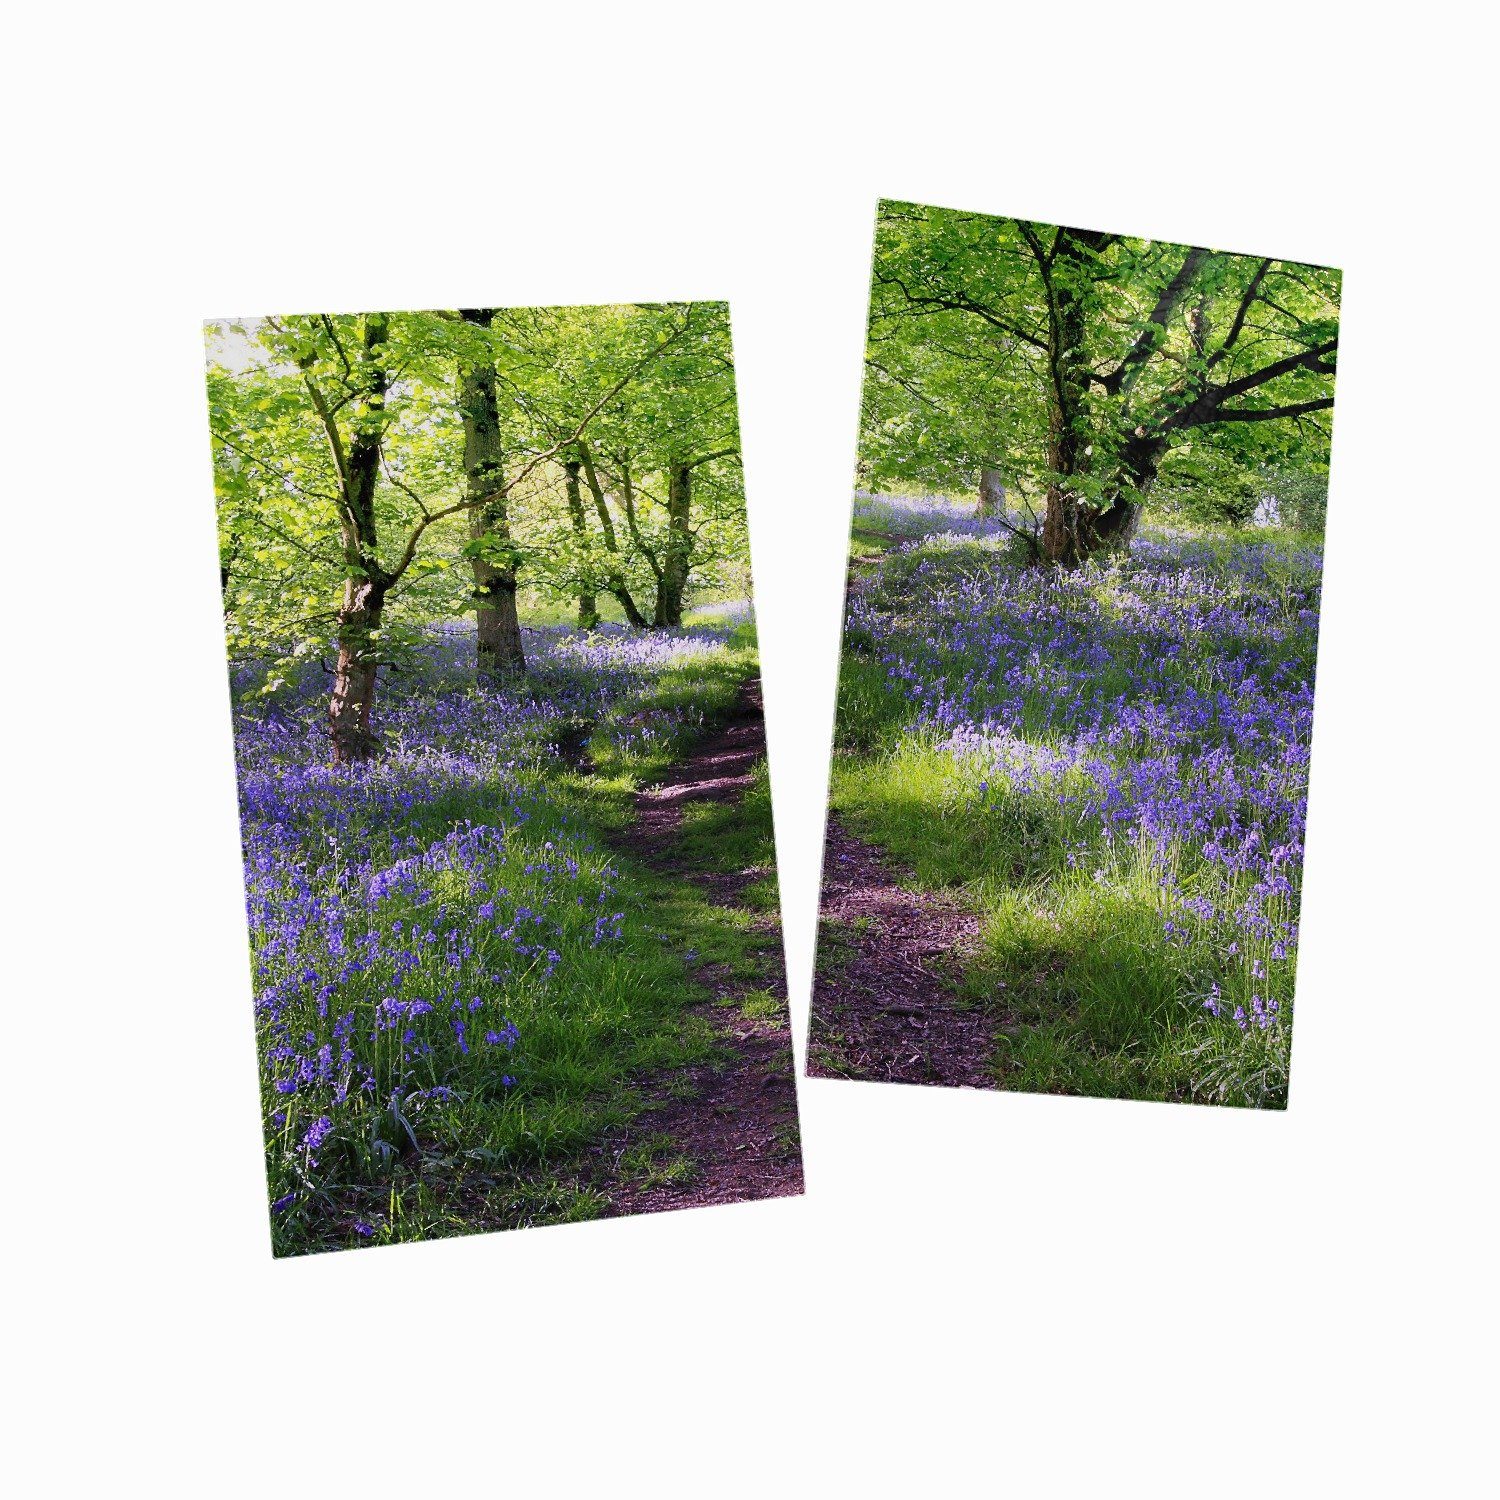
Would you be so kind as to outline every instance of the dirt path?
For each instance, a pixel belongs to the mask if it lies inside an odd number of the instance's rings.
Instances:
[[[994,1026],[981,1011],[962,1008],[942,973],[977,944],[978,919],[953,899],[906,889],[880,850],[847,831],[829,811],[821,883],[819,936],[810,1020],[807,1075],[993,1089]],[[897,538],[889,537],[884,551],[851,558],[846,584],[846,609],[870,585]]]
[[[830,813],[824,856],[818,950],[811,1011],[807,1073],[814,1076],[994,1089],[994,1026],[982,1011],[962,1008],[944,979],[943,971],[977,942],[979,919],[952,899],[905,889],[878,849],[849,833]]]
[[[759,921],[777,955],[757,993],[769,990],[784,1003],[779,1018],[746,1015],[732,1002],[746,992],[746,984],[700,969],[698,977],[714,986],[718,1002],[694,1007],[714,1027],[720,1046],[731,1054],[730,1062],[692,1069],[669,1080],[684,1097],[667,1099],[601,1146],[611,1216],[801,1194],[803,1184],[784,964],[781,957],[779,919],[769,914]],[[742,685],[732,717],[656,783],[636,794],[636,823],[615,842],[621,851],[658,869],[694,881],[714,903],[731,908],[744,888],[760,871],[706,872],[683,864],[676,845],[685,807],[689,802],[742,800],[766,749],[760,682],[753,678]],[[651,1141],[663,1142],[665,1154],[690,1164],[687,1172],[636,1170],[634,1182],[623,1168],[626,1157]]]

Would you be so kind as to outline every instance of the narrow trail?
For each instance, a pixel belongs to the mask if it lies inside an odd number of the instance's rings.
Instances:
[[[980,921],[955,898],[907,889],[882,851],[849,832],[829,810],[820,890],[820,917],[806,1071],[811,1076],[994,1089],[995,1027],[982,1011],[962,1007],[943,974],[977,946]],[[884,551],[851,558],[846,580],[845,612],[873,580],[897,538],[889,537]]]
[[[768,990],[784,1003],[779,1018],[745,1015],[733,1002],[752,988],[743,981],[699,969],[697,977],[713,986],[717,999],[692,1008],[712,1024],[720,1047],[731,1054],[731,1061],[694,1068],[663,1081],[688,1097],[667,1097],[600,1146],[611,1216],[801,1194],[803,1181],[784,965],[780,955],[780,919],[770,913],[757,920],[776,956],[757,994]],[[752,784],[766,745],[759,679],[744,682],[731,717],[653,785],[636,793],[636,822],[614,841],[619,850],[665,873],[695,882],[713,903],[734,908],[742,891],[762,871],[710,872],[684,864],[677,845],[685,807],[692,802],[739,802]],[[655,1138],[669,1138],[672,1151],[691,1163],[691,1173],[679,1181],[648,1172],[637,1182],[625,1180],[620,1160],[635,1144]]]
[[[807,1071],[812,1076],[997,1089],[992,1063],[995,1047],[994,1023],[981,1011],[963,1008],[940,972],[945,965],[961,958],[977,944],[979,919],[952,898],[905,889],[879,850],[851,834],[830,814],[824,854],[817,961],[812,998]]]

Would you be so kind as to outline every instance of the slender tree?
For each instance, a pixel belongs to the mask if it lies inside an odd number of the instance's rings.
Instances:
[[[667,535],[660,554],[653,622],[656,627],[680,627],[688,584],[693,565],[697,539],[693,510],[694,475],[697,470],[717,460],[737,456],[734,449],[724,449],[693,458],[675,458],[668,463],[666,510]]]
[[[457,397],[463,425],[464,472],[470,524],[471,561],[477,617],[476,664],[480,676],[490,679],[516,677],[525,672],[525,656],[517,609],[516,551],[510,529],[493,352],[486,347],[481,354],[460,361]],[[496,309],[463,309],[460,315],[466,323],[489,332],[493,326]]]
[[[580,477],[582,465],[575,446],[562,462],[569,519],[573,531],[579,563],[577,605],[577,622],[579,629],[587,631],[595,629],[599,622],[597,596],[589,562],[590,545],[581,492]]]
[[[607,561],[606,586],[620,604],[629,625],[639,628],[647,624],[628,586],[621,561],[621,548],[605,491],[601,482],[589,444],[580,441],[577,450],[581,461],[583,474],[593,500]]]

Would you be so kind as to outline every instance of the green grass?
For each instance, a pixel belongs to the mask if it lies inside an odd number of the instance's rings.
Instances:
[[[1068,866],[1068,850],[1078,850],[1082,829],[1049,798],[1010,798],[985,819],[973,816],[972,772],[918,735],[881,750],[835,758],[830,804],[851,831],[895,857],[912,888],[953,891],[981,918],[981,945],[957,984],[958,996],[984,1008],[1015,1035],[1002,1035],[996,1074],[1002,1086],[1026,1091],[1257,1105],[1276,1104],[1284,1087],[1285,1059],[1267,1056],[1246,1072],[1241,1037],[1233,1066],[1227,1046],[1218,1057],[1183,1000],[1206,993],[1212,976],[1162,939],[1164,908],[1157,854],[1129,850]],[[838,964],[855,936],[825,931],[820,938],[819,966]]]
[[[774,833],[768,766],[761,760],[743,798],[737,801],[701,801],[684,806],[682,828],[677,845],[679,854],[697,869],[725,872],[774,868]]]
[[[976,819],[973,809],[976,774],[938,748],[930,737],[909,731],[882,750],[836,758],[831,779],[831,804],[853,832],[887,850],[910,869],[918,885],[935,889],[968,885],[979,895],[1054,875],[1066,866],[1066,840],[1078,830],[1038,800],[1014,800],[995,816]]]
[[[856,522],[851,529],[849,552],[851,559],[860,561],[883,556],[897,539],[879,529]]]
[[[619,1165],[622,1177],[633,1185],[646,1188],[687,1183],[693,1179],[697,1170],[692,1160],[680,1154],[673,1139],[668,1135],[657,1133],[633,1144],[621,1154]]]
[[[781,1021],[785,1018],[787,1007],[786,1001],[769,990],[752,991],[744,996],[738,1005],[739,1012],[749,1020]]]
[[[597,774],[607,781],[627,779],[639,784],[663,773],[708,728],[724,720],[734,707],[741,683],[759,670],[755,626],[748,622],[735,627],[724,648],[704,658],[665,668],[645,691],[613,709],[595,728],[588,747]]]
[[[714,994],[699,972],[704,964],[722,964],[737,975],[759,977],[758,944],[745,923],[729,921],[691,885],[621,861],[624,871],[615,895],[625,918],[622,943],[573,952],[546,990],[520,991],[505,1006],[524,1039],[508,1066],[516,1083],[503,1089],[494,1068],[489,1084],[462,1091],[443,1109],[429,1109],[406,1131],[399,1121],[387,1120],[378,1132],[398,1151],[387,1160],[345,1146],[342,1161],[324,1157],[334,1185],[274,1223],[278,1254],[359,1242],[354,1218],[376,1225],[375,1242],[392,1242],[590,1216],[602,1203],[596,1191],[578,1184],[586,1175],[585,1148],[656,1103],[661,1076],[720,1059],[722,1051],[709,1021],[692,1010]]]

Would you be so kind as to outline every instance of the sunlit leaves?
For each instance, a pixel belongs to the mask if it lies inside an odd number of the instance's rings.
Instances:
[[[1164,451],[1188,442],[1215,447],[1218,465],[1239,465],[1245,475],[1273,463],[1314,471],[1327,469],[1327,411],[1265,421],[1221,420],[1198,404],[1223,389],[1222,409],[1253,413],[1326,400],[1332,389],[1331,342],[1337,337],[1339,274],[1327,268],[894,202],[882,203],[877,228],[860,451],[861,477],[869,488],[916,484],[932,489],[973,490],[982,466],[998,468],[1022,500],[1046,487],[1055,423],[1073,435],[1087,460],[1069,486],[1084,497],[1130,481],[1124,459],[1131,441],[1161,434]],[[1260,372],[1308,351],[1325,351],[1262,382]]]

